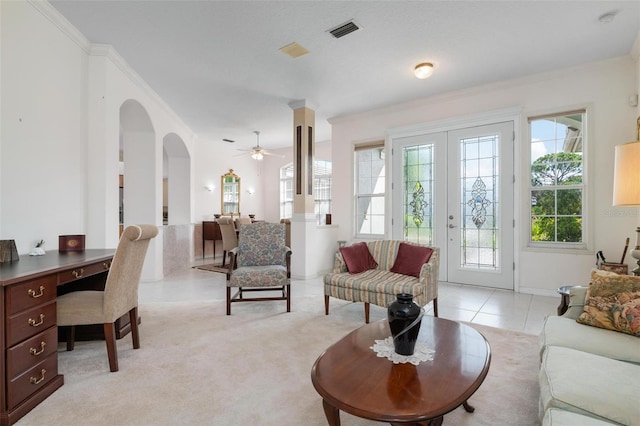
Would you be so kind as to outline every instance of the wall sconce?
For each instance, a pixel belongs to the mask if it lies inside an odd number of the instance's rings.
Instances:
[[[207,191],[212,192],[215,190],[215,185],[207,185],[204,187]]]
[[[614,174],[613,189],[613,206],[640,206],[640,117],[638,117],[636,139],[635,141],[615,146]],[[631,256],[637,260],[637,267],[632,271],[634,275],[640,275],[640,227],[636,229],[637,237],[635,249],[631,251]]]

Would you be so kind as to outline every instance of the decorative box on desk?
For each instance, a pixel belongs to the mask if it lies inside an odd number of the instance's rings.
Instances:
[[[59,235],[59,252],[78,251],[84,251],[85,247],[85,235]]]

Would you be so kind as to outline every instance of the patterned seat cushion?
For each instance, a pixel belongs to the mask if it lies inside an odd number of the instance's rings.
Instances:
[[[230,279],[227,284],[229,287],[267,287],[288,285],[288,281],[286,267],[279,265],[268,265],[266,266],[251,266],[239,267],[235,270],[233,272]]]
[[[373,269],[357,274],[343,273],[325,275],[325,294],[336,298],[358,302],[366,302],[385,307],[396,299],[397,293],[406,293],[413,294],[415,299],[420,300],[423,289],[417,278],[411,276],[399,274],[384,270],[377,269]]]

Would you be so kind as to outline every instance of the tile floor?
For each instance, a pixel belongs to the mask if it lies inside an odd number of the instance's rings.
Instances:
[[[545,317],[549,315],[555,315],[561,297],[538,296],[488,288],[445,283],[440,282],[438,303],[439,317],[475,323],[533,334],[539,334]],[[139,301],[142,304],[151,302],[225,300],[225,276],[221,274],[187,268],[170,274],[156,282],[144,282],[140,283]],[[292,302],[295,307],[295,297],[306,296],[316,296],[322,301],[323,291],[322,277],[304,280],[292,280]],[[385,318],[387,310],[371,305],[371,321]],[[428,312],[432,312],[432,303],[427,306]]]

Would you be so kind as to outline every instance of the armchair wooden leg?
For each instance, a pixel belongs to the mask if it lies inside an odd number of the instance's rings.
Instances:
[[[226,289],[226,315],[230,315],[231,313],[231,287],[227,286]]]
[[[364,302],[365,321],[367,325],[369,323],[370,315],[370,303],[366,302]]]
[[[133,307],[129,312],[130,324],[133,343],[133,349],[139,349],[140,347],[138,320],[137,307]]]
[[[111,372],[114,372],[118,371],[118,364],[116,342],[115,326],[114,323],[105,323],[103,327],[104,327],[104,332],[110,369]]]
[[[68,326],[66,332],[66,341],[67,351],[73,351],[74,349],[75,337],[75,326],[71,325],[73,326]]]
[[[287,292],[286,300],[287,312],[290,312],[291,310],[291,299],[290,288],[290,284],[289,284],[287,285],[286,286],[286,294]]]
[[[325,309],[325,315],[328,315],[329,313],[329,295],[325,295],[324,297]]]
[[[434,313],[434,317],[438,317],[438,308],[437,299],[436,297],[433,301]]]

